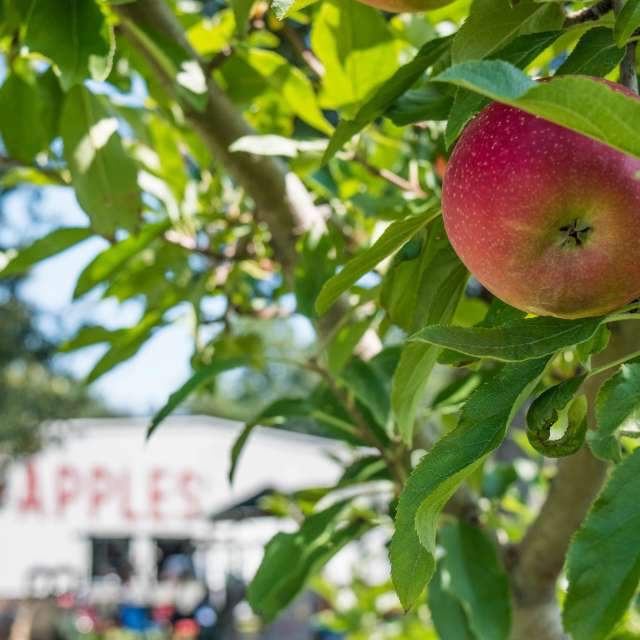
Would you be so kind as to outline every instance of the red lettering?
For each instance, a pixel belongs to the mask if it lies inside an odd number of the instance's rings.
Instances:
[[[149,483],[149,501],[152,517],[157,520],[162,520],[163,516],[160,507],[165,495],[160,486],[160,483],[165,476],[164,470],[160,469],[153,469],[150,474]]]
[[[77,497],[79,490],[79,482],[78,475],[75,469],[69,466],[63,465],[58,468],[55,482],[56,490],[56,510],[58,514],[64,514],[68,505]]]
[[[19,511],[23,513],[33,512],[38,513],[43,513],[42,502],[36,466],[31,458],[26,464],[26,493],[19,503]]]
[[[183,513],[183,517],[191,519],[200,517],[202,511],[199,496],[196,490],[201,482],[201,477],[196,473],[188,470],[179,474],[178,481],[179,490],[186,507]]]
[[[137,516],[132,507],[131,502],[131,477],[129,472],[124,472],[120,477],[118,482],[122,517],[127,521],[132,522],[136,520]]]
[[[112,485],[112,477],[108,470],[103,467],[94,467],[91,474],[91,481],[90,506],[89,513],[94,516],[97,515],[100,509],[109,496]]]

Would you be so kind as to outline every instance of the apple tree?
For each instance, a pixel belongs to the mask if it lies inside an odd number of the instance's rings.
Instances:
[[[232,370],[263,371],[275,365],[304,372],[305,384],[267,402],[247,424],[232,452],[231,475],[243,472],[242,449],[256,424],[309,429],[347,444],[351,455],[339,484],[286,498],[301,517],[298,531],[272,539],[247,594],[251,607],[268,622],[278,615],[342,547],[378,528],[389,535],[390,574],[404,617],[374,616],[374,628],[348,637],[463,638],[481,640],[638,638],[634,599],[640,577],[640,462],[634,418],[640,407],[640,235],[640,102],[637,98],[636,41],[640,32],[640,1],[418,0],[272,0],[93,0],[1,0],[0,15],[3,79],[0,89],[1,167],[3,185],[44,190],[73,189],[87,225],[58,228],[32,243],[4,253],[2,275],[16,274],[91,237],[101,237],[105,247],[85,268],[75,286],[75,299],[95,290],[120,302],[137,300],[143,310],[137,324],[115,330],[87,325],[61,347],[67,351],[103,343],[107,348],[87,378],[88,384],[130,357],[169,323],[188,320],[193,325],[193,376],[171,396],[149,425],[152,432],[174,409]],[[316,337],[311,353],[274,354],[259,334],[243,331],[243,322],[286,322],[304,318]]]

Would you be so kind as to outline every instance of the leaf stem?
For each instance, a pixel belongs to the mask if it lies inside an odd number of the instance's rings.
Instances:
[[[640,356],[640,350],[638,350],[627,354],[617,359],[591,370],[587,375],[587,379],[588,378],[601,373],[619,365],[623,364],[632,359]]]

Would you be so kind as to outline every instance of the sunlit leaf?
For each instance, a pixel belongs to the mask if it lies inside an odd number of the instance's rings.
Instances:
[[[401,495],[396,516],[396,531],[392,539],[390,550],[393,583],[403,605],[407,610],[415,603],[433,574],[435,566],[435,542],[438,517],[443,507],[459,486],[481,463],[485,456],[499,446],[516,411],[537,383],[550,358],[543,358],[506,365],[494,376],[475,390],[465,405],[458,426],[438,441],[413,471]]]
[[[84,227],[62,227],[55,230],[20,250],[0,271],[0,277],[5,277],[25,272],[34,265],[50,257],[54,256],[87,239],[93,235],[92,230]]]
[[[25,33],[24,42],[30,49],[51,58],[60,69],[62,86],[65,90],[89,77],[98,80],[104,80],[109,73],[115,45],[111,28],[98,2],[94,0],[31,0],[24,6],[25,18]]]
[[[569,586],[563,610],[563,620],[566,630],[577,640],[605,640],[621,618],[637,588],[640,577],[640,512],[637,507],[637,500],[640,489],[640,450],[638,449],[615,468],[599,498],[595,502],[585,521],[573,538],[567,557],[567,571]]]
[[[588,441],[591,449],[596,456],[604,460],[617,461],[621,459],[620,448],[615,437],[616,431],[640,409],[640,363],[630,363],[622,366],[614,376],[605,381],[598,393],[596,405],[596,413],[597,429],[588,434]]]

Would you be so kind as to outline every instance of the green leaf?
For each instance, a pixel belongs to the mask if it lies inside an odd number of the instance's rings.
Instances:
[[[394,101],[410,89],[426,70],[449,51],[451,37],[433,39],[423,45],[412,61],[402,66],[385,82],[376,90],[372,97],[361,106],[353,119],[341,120],[330,141],[322,161],[326,162],[349,140],[369,124],[384,114]]]
[[[352,356],[357,345],[371,324],[373,318],[369,317],[360,321],[347,323],[338,330],[328,346],[327,351],[327,365],[332,375],[337,376]]]
[[[580,74],[598,76],[605,76],[620,63],[624,54],[624,49],[615,45],[611,29],[604,27],[597,27],[586,32],[581,38],[569,56],[557,70],[555,75],[572,74]]]
[[[592,338],[584,343],[582,343],[576,347],[576,355],[580,363],[585,365],[588,368],[590,368],[591,357],[596,354],[602,352],[607,346],[610,340],[611,332],[605,323],[603,324]]]
[[[455,36],[452,47],[452,63],[456,64],[471,60],[478,60],[486,57],[503,47],[511,40],[520,35],[561,28],[563,18],[561,8],[555,3],[542,4],[527,0],[522,0],[513,6],[508,0],[474,0],[469,16]],[[489,30],[486,25],[492,25]]]
[[[133,257],[137,255],[157,237],[167,229],[169,225],[166,221],[159,223],[146,225],[138,235],[133,235],[109,247],[95,257],[85,268],[78,277],[73,295],[75,300],[92,289],[97,285],[104,282],[112,276],[120,269]]]
[[[640,132],[633,123],[640,121],[640,100],[630,97],[612,89],[603,83],[583,76],[561,76],[542,83],[535,83],[513,66],[502,61],[481,61],[465,63],[449,68],[433,80],[452,83],[569,128],[635,157],[640,157]]]
[[[587,411],[586,400],[584,396],[575,397],[586,377],[585,374],[570,379],[548,389],[534,400],[527,413],[527,436],[530,443],[538,452],[545,456],[552,457],[559,457],[571,455],[579,450],[583,444],[587,429]],[[563,437],[551,439],[551,428],[558,426],[564,429]]]
[[[445,323],[451,321],[468,277],[468,273],[449,244],[441,219],[436,219],[420,234],[407,243],[396,255],[385,276],[381,292],[381,303],[394,323],[409,332],[432,322]],[[401,358],[393,379],[391,401],[397,428],[405,442],[411,443],[416,415],[439,350],[429,344],[406,342],[402,350]]]
[[[57,229],[20,250],[6,265],[0,272],[0,278],[22,273],[28,270],[35,264],[60,253],[92,236],[93,232],[90,228],[71,227]]]
[[[273,424],[275,419],[281,421],[288,417],[303,417],[311,415],[314,409],[313,403],[305,398],[282,398],[273,402],[260,412],[259,415],[245,425],[242,431],[232,447],[231,458],[231,462],[229,472],[229,482],[233,483],[240,456],[253,430],[262,423],[265,424]]]
[[[457,298],[455,292],[460,290],[462,282],[466,282],[467,273],[450,244],[446,235],[442,218],[438,217],[431,222],[425,230],[419,232],[396,253],[384,277],[380,297],[382,306],[387,312],[393,322],[408,333],[412,333],[432,322],[434,318],[441,318],[451,306],[451,298]]]
[[[481,485],[482,496],[492,500],[502,500],[507,491],[519,478],[518,473],[513,463],[498,463],[493,465],[488,469],[485,467]]]
[[[640,0],[627,0],[624,4],[616,19],[613,33],[615,41],[618,47],[623,47],[632,36],[633,32],[640,26]]]
[[[461,601],[443,586],[447,578],[439,566],[430,584],[428,592],[428,602],[434,626],[440,638],[450,640],[478,640],[470,628],[469,620]]]
[[[126,330],[119,329],[111,330],[99,325],[83,325],[73,338],[65,342],[59,347],[59,351],[65,353],[102,343],[110,342],[117,336],[123,333]]]
[[[232,449],[229,481],[233,482],[240,456],[245,445],[253,431],[258,425],[268,425],[273,428],[283,426],[287,429],[308,433],[308,428],[304,424],[300,429],[289,423],[288,419],[307,418],[314,420],[316,424],[315,433],[324,437],[333,438],[345,441],[352,445],[365,445],[356,432],[356,428],[348,421],[349,417],[341,406],[335,404],[336,400],[322,384],[311,394],[307,397],[287,397],[276,400],[263,409],[250,421],[246,423]]]
[[[209,98],[207,79],[200,63],[186,47],[171,36],[140,22],[128,21],[127,28],[135,33],[135,36],[154,57],[156,65],[160,67],[167,76],[173,79],[172,87],[178,99],[196,111],[203,112],[208,102]],[[232,29],[235,20],[231,20]]]
[[[230,0],[230,4],[233,10],[236,28],[236,34],[242,37],[246,33],[248,20],[255,0]]]
[[[247,598],[254,611],[269,621],[285,608],[304,587],[310,577],[316,573],[343,547],[349,542],[363,535],[371,526],[364,520],[345,521],[349,502],[342,501],[322,511],[307,517],[298,530],[292,533],[278,533],[268,544],[261,564],[247,591]]]
[[[385,460],[378,455],[363,456],[358,458],[346,468],[338,484],[340,486],[346,486],[351,484],[368,482],[381,479],[389,479],[389,471]]]
[[[396,531],[392,539],[390,553],[393,581],[401,602],[406,610],[414,604],[433,574],[435,563],[435,541],[438,516],[446,503],[460,485],[482,462],[485,456],[499,446],[515,413],[537,383],[550,358],[543,358],[504,366],[498,373],[475,390],[464,406],[458,426],[438,441],[431,451],[424,456],[409,478],[399,501],[396,519]]]
[[[170,395],[168,400],[165,404],[153,417],[147,429],[147,438],[149,438],[162,421],[168,417],[172,412],[205,382],[215,376],[229,370],[250,365],[250,359],[243,357],[230,358],[215,360],[209,365],[196,372],[177,390]]]
[[[157,328],[162,325],[162,311],[154,310],[147,313],[137,324],[130,328],[113,331],[109,340],[110,347],[94,366],[87,376],[85,384],[90,384],[115,367],[134,356]]]
[[[396,71],[398,64],[398,44],[383,16],[373,8],[352,0],[324,0],[314,18],[311,39],[312,50],[325,67],[325,73],[322,80],[321,105],[325,108],[349,107],[353,109]]]
[[[65,157],[69,166],[76,195],[81,206],[88,215],[96,232],[111,236],[119,226],[131,230],[138,224],[141,210],[141,192],[137,182],[137,171],[135,163],[125,151],[118,134],[118,119],[110,113],[102,96],[95,96],[82,86],[76,86],[68,93],[63,108],[61,119],[61,132],[64,144]]]
[[[30,0],[26,9],[24,43],[32,50],[49,57],[59,67],[62,87],[65,91],[89,77],[98,80],[105,80],[110,72],[115,44],[112,31],[98,3],[93,0]]]
[[[271,7],[279,21],[282,20],[294,13],[318,1],[319,0],[272,0]]]
[[[396,126],[405,126],[417,122],[446,120],[450,111],[453,101],[452,96],[435,83],[425,82],[420,87],[408,91],[398,99],[394,103],[386,112],[386,116],[390,118]]]
[[[471,393],[482,383],[482,376],[478,374],[472,374],[465,377],[457,377],[440,391],[436,395],[431,402],[430,409],[438,411],[446,411],[459,408],[468,398]]]
[[[389,397],[384,381],[372,365],[354,356],[345,368],[340,378],[354,394],[358,400],[366,406],[379,426],[385,428],[389,419],[390,408]]]
[[[600,496],[596,501],[586,519],[574,537],[567,556],[568,593],[564,604],[563,619],[565,628],[575,640],[605,640],[613,630],[627,608],[636,590],[640,576],[640,512],[638,508],[638,495],[640,491],[640,449],[636,449],[633,454],[615,467]]]
[[[522,319],[526,316],[526,313],[508,305],[497,298],[493,298],[484,318],[476,326],[482,328],[492,328],[502,326],[514,321]],[[444,349],[438,356],[438,363],[453,366],[467,366],[477,359],[451,349]]]
[[[445,141],[447,148],[451,147],[471,119],[485,107],[489,104],[489,100],[483,96],[472,92],[465,89],[459,88],[456,94],[448,117],[445,134]]]
[[[341,240],[329,233],[319,234],[311,230],[303,235],[296,244],[297,258],[294,270],[294,281],[293,286],[296,299],[296,311],[310,318],[317,318],[315,303],[319,293],[325,282],[335,274],[338,258],[336,254],[340,254]]]
[[[558,30],[524,35],[518,37],[503,48],[488,56],[489,59],[498,59],[506,61],[519,68],[525,68],[539,55],[556,41],[563,32]],[[459,88],[457,92],[448,118],[445,138],[447,149],[453,144],[471,118],[489,103],[488,99],[481,95]]]
[[[617,462],[621,460],[620,448],[615,437],[616,430],[632,417],[640,408],[640,363],[623,364],[620,369],[615,375],[604,382],[598,394],[596,402],[596,415],[597,429],[587,435],[588,441],[593,454],[604,460]]]
[[[33,77],[23,76],[12,72],[6,79],[0,89],[0,134],[10,158],[30,164],[36,154],[46,148],[50,140],[43,117],[44,110],[46,105]]]
[[[318,101],[311,83],[301,70],[291,64],[282,56],[272,51],[261,49],[253,48],[244,52],[244,57],[251,67],[257,71],[264,79],[282,98],[290,109],[303,121],[320,131],[329,135],[333,132],[333,128],[324,117],[318,105]]]
[[[319,314],[325,313],[338,299],[341,295],[385,258],[396,251],[400,247],[420,229],[441,213],[438,209],[431,209],[423,214],[415,215],[393,222],[382,235],[371,247],[348,262],[341,271],[330,279],[324,284],[316,301],[316,309]]]
[[[518,361],[537,358],[588,340],[595,334],[607,317],[588,318],[577,320],[566,320],[549,317],[537,317],[530,319],[515,320],[494,328],[445,326],[435,325],[426,328],[411,336],[411,341],[423,341],[476,357],[485,357],[505,361]]]
[[[439,570],[448,580],[441,586],[461,603],[467,615],[469,626],[475,636],[484,640],[507,640],[511,623],[511,613],[509,584],[507,574],[502,566],[493,542],[478,528],[465,523],[447,524],[442,528],[439,539],[445,555],[439,560]]]

